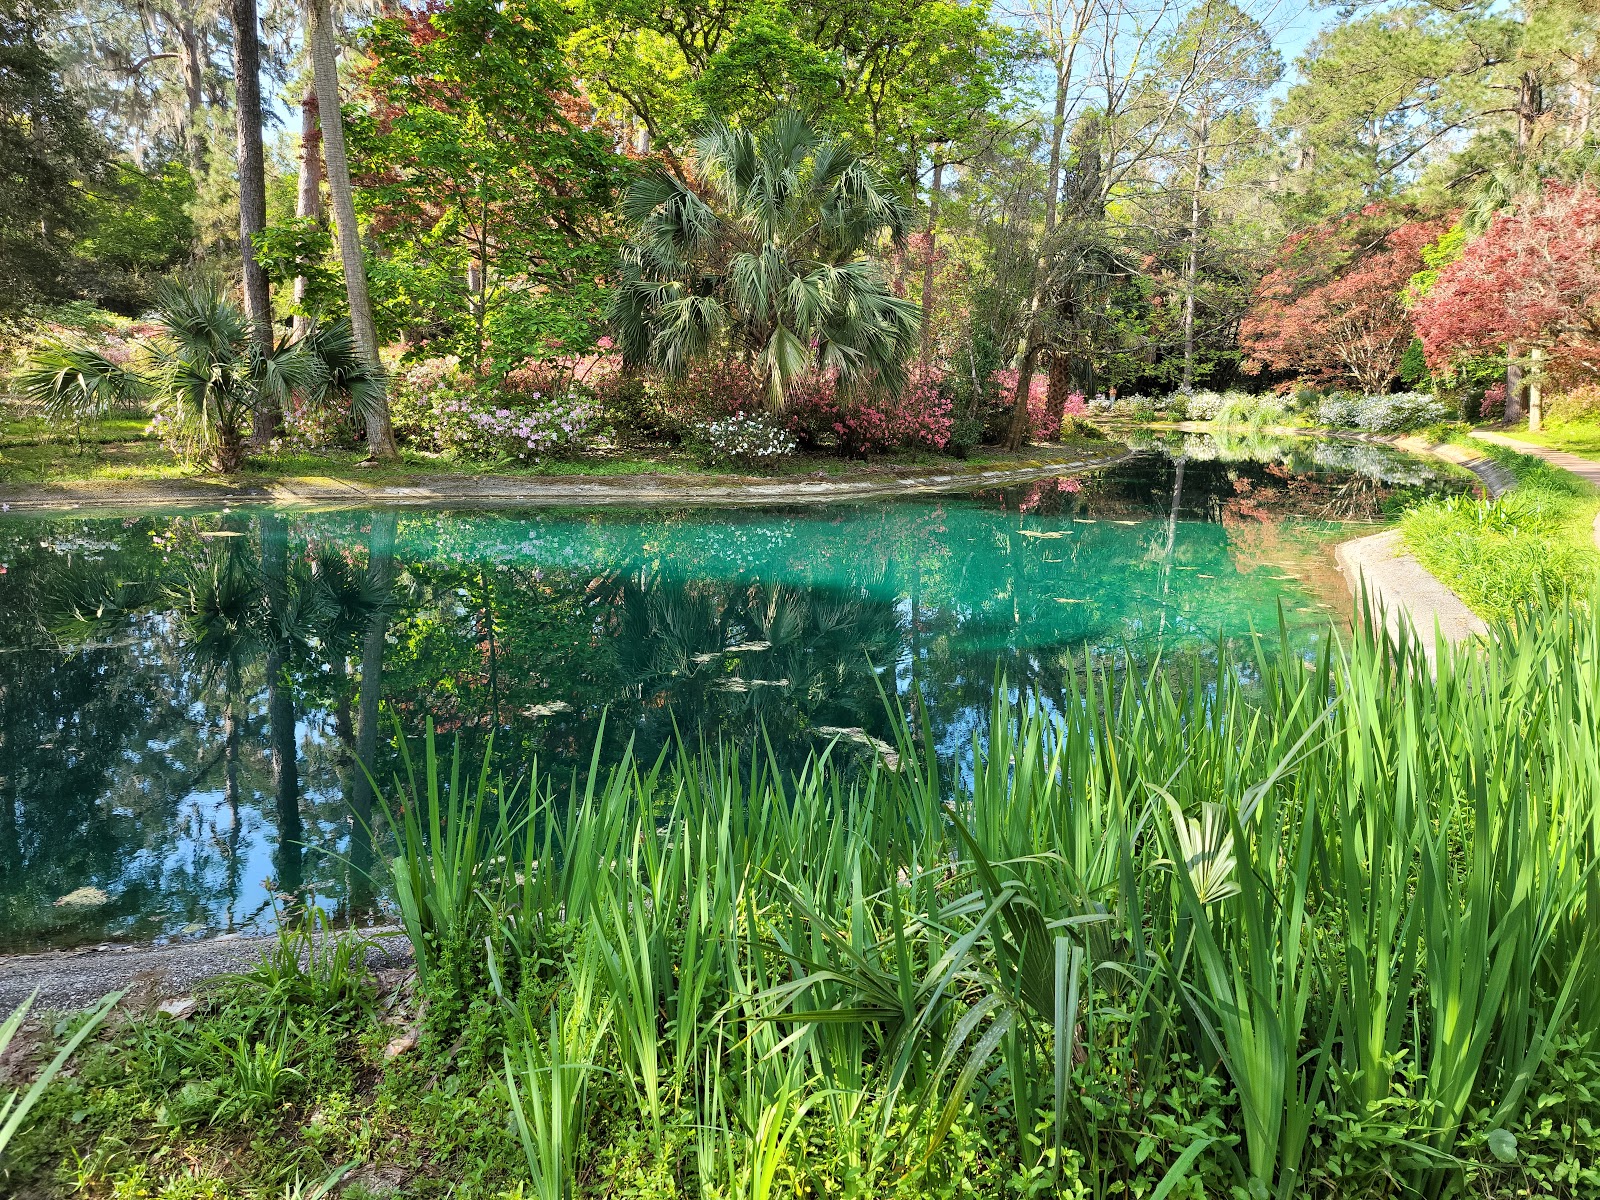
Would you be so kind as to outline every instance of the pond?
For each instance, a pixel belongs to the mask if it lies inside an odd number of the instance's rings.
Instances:
[[[923,695],[941,754],[960,756],[1001,678],[1054,702],[1075,665],[1213,654],[1220,640],[1276,631],[1280,610],[1298,644],[1311,650],[1351,608],[1326,546],[1414,491],[1458,486],[1414,460],[1360,445],[1228,445],[1193,437],[1155,444],[1117,466],[1014,488],[907,500],[773,509],[234,512],[0,519],[0,953],[123,939],[169,939],[270,930],[278,907],[306,899],[353,918],[371,909],[351,813],[371,806],[357,754],[369,755],[382,782],[397,766],[396,729],[414,738],[429,722],[474,762],[492,732],[497,757],[514,776],[534,761],[566,778],[595,748],[613,761],[630,741],[647,758],[683,740],[749,744],[760,729],[789,765],[839,737],[843,753],[869,754],[890,732],[882,696]]]

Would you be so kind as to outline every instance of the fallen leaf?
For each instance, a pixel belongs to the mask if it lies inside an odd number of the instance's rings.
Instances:
[[[196,1011],[198,1004],[197,998],[191,995],[169,999],[159,1005],[157,1011],[176,1020],[186,1020]]]

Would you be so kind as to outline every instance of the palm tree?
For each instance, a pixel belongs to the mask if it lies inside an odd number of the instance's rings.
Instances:
[[[634,184],[625,197],[622,214],[633,229],[609,312],[627,362],[677,374],[702,354],[732,351],[757,370],[774,408],[781,408],[786,391],[797,378],[812,370],[835,371],[846,386],[871,377],[893,388],[903,381],[904,362],[915,348],[921,314],[917,304],[894,295],[870,249],[885,237],[903,243],[913,214],[875,169],[839,141],[813,130],[796,114],[785,112],[757,133],[717,125],[694,143],[695,180],[690,184],[663,172]]]
[[[347,321],[312,327],[300,335],[259,343],[244,312],[211,287],[168,287],[160,297],[159,333],[126,364],[112,362],[91,348],[58,341],[42,346],[22,372],[21,389],[52,417],[82,420],[98,416],[109,407],[147,399],[163,418],[201,447],[220,471],[231,472],[243,464],[246,422],[262,406],[281,407],[291,394],[347,397],[359,415],[366,416],[383,397],[383,378],[356,351]]]

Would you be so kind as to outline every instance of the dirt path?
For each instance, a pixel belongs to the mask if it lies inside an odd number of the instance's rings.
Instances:
[[[1131,452],[1118,444],[1102,452],[1041,446],[1036,455],[1001,466],[968,466],[952,462],[949,468],[868,469],[850,478],[781,478],[722,476],[560,476],[538,477],[419,475],[400,483],[373,483],[328,477],[291,477],[256,486],[223,480],[122,482],[95,481],[0,489],[0,504],[11,513],[89,510],[104,511],[203,506],[250,505],[315,508],[366,507],[385,505],[440,507],[460,506],[637,505],[751,505],[822,502],[992,487],[1096,469],[1130,458]]]

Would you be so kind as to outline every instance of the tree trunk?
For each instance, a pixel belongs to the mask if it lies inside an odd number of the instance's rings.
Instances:
[[[931,311],[935,269],[935,239],[944,163],[936,159],[934,163],[930,191],[925,250],[926,257],[921,290],[922,326],[921,335],[921,359],[923,363],[929,362],[932,356],[933,328]]]
[[[1515,424],[1521,421],[1525,415],[1522,400],[1522,367],[1516,360],[1516,346],[1508,345],[1505,378],[1506,394],[1503,418],[1504,423],[1508,425]]]
[[[1045,230],[1047,237],[1057,225],[1065,124],[1067,82],[1064,66],[1057,64],[1056,79],[1046,199]]]
[[[240,240],[243,271],[244,308],[252,327],[252,339],[265,349],[272,343],[271,294],[265,269],[256,259],[255,238],[266,226],[266,206],[260,84],[259,22],[255,0],[231,0],[234,41]],[[261,446],[277,435],[282,417],[275,404],[258,400],[255,411],[254,440]]]
[[[1029,411],[1028,404],[1031,382],[1041,349],[1031,332],[1020,364],[1010,419],[1004,445],[1007,450],[1017,450],[1025,443],[1029,433]]]
[[[390,509],[376,511],[372,517],[367,574],[368,588],[384,602],[371,615],[362,641],[355,762],[352,792],[353,822],[350,851],[353,885],[364,881],[373,860],[371,834],[374,791],[369,773],[375,774],[384,654],[386,646],[388,611],[386,606],[393,588],[393,555],[398,513]],[[360,897],[352,893],[352,906],[371,899],[364,891]]]
[[[180,43],[179,60],[185,99],[186,122],[184,139],[191,169],[198,179],[206,170],[206,148],[201,129],[200,119],[204,103],[204,81],[199,32],[193,23],[188,21],[174,21]]]
[[[338,86],[336,54],[329,0],[308,0],[307,21],[325,164],[347,293],[353,337],[362,360],[377,369],[380,365],[376,334],[346,152]],[[373,459],[391,459],[398,456],[386,395],[382,395],[366,415],[368,448]]]
[[[1531,377],[1528,382],[1527,389],[1528,428],[1530,432],[1539,432],[1542,425],[1542,388],[1541,369],[1544,351],[1539,347],[1533,347],[1530,351]]]
[[[325,216],[321,193],[323,171],[320,127],[317,114],[317,101],[314,91],[308,91],[303,97],[301,106],[302,132],[296,212],[297,218],[322,221]],[[308,278],[301,274],[294,281],[294,303],[297,310],[304,309],[309,285]],[[297,336],[304,335],[310,324],[310,317],[300,311],[293,316],[293,328]]]
[[[1191,206],[1188,251],[1185,264],[1184,307],[1182,317],[1184,348],[1181,388],[1186,393],[1193,389],[1194,377],[1195,339],[1195,309],[1198,278],[1202,210],[1201,203],[1206,173],[1207,126],[1202,120],[1197,143],[1195,168],[1191,193]]]
[[[1517,108],[1519,150],[1527,150],[1532,142],[1540,119],[1544,112],[1542,84],[1535,72],[1530,70],[1523,73],[1519,81]]]
[[[1049,406],[1056,416],[1058,428],[1057,437],[1059,438],[1059,428],[1064,419],[1066,404],[1074,389],[1074,365],[1072,357],[1060,351],[1056,351],[1051,356],[1048,368],[1048,388],[1047,397]]]

